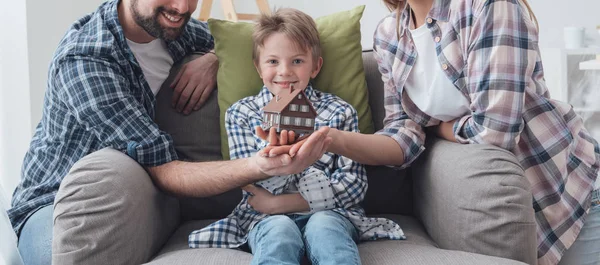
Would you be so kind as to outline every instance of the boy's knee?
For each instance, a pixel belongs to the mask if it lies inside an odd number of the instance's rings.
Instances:
[[[331,211],[320,211],[312,215],[306,225],[305,234],[325,235],[322,233],[327,231],[331,232],[342,231],[348,234],[352,234],[352,230],[355,229],[352,223],[345,217],[335,212]]]
[[[299,229],[296,224],[292,219],[287,216],[283,215],[275,215],[267,218],[263,220],[258,223],[256,229],[259,236],[267,236],[272,235],[280,237],[286,236],[287,237],[295,237],[300,238],[301,235]]]

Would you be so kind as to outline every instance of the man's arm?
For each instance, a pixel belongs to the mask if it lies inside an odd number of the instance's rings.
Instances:
[[[98,57],[73,57],[64,60],[50,81],[58,94],[62,104],[76,120],[78,125],[87,132],[93,134],[104,147],[110,147],[125,152],[142,166],[157,166],[177,159],[177,155],[173,146],[171,137],[159,129],[148,113],[146,107],[133,95],[130,78],[136,78],[128,76],[114,63]]]
[[[226,161],[202,162],[195,162],[173,161],[160,166],[146,168],[155,182],[155,183],[164,190],[173,194],[192,197],[204,197],[216,195],[238,187],[252,183],[268,177],[268,175],[262,172],[251,158]]]

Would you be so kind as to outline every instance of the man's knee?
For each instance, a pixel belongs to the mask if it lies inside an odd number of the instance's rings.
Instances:
[[[128,211],[145,203],[145,199],[156,190],[147,172],[135,161],[126,155],[114,149],[106,148],[85,156],[74,165],[62,181],[55,200],[55,207],[54,218],[55,222],[60,222],[61,214],[68,213],[73,214],[85,209],[89,210],[100,207],[105,211]]]
[[[111,194],[120,190],[138,186],[151,181],[146,172],[138,163],[122,152],[109,148],[105,148],[92,153],[84,157],[74,164],[69,172],[62,181],[60,186],[59,193],[71,193],[75,190],[80,191],[85,188],[87,192],[98,193],[98,195]]]
[[[20,235],[18,245],[19,252],[25,265],[33,265],[37,264],[41,265],[46,264],[51,264],[52,236],[52,220],[53,206],[49,205],[39,209],[26,220]]]

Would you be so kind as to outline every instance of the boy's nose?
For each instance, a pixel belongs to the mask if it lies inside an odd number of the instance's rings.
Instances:
[[[284,65],[280,65],[279,70],[278,68],[279,75],[281,75],[286,76],[290,74],[291,72],[289,67]]]

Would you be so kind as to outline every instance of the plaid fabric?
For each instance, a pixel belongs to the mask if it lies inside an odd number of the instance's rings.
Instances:
[[[388,219],[365,217],[365,212],[359,205],[367,192],[367,178],[365,169],[362,165],[345,157],[326,152],[317,162],[300,174],[273,177],[256,183],[276,195],[291,191],[298,191],[309,204],[311,213],[324,210],[332,210],[349,219],[358,230],[363,240],[373,240],[381,238],[404,239],[404,235],[399,225]],[[254,128],[262,123],[261,109],[269,103],[273,96],[265,86],[258,95],[245,98],[237,102],[228,109],[225,116],[231,159],[238,159],[252,156],[269,144],[254,134]],[[229,216],[189,235],[189,247],[194,248],[234,248],[246,243],[249,231],[259,222],[269,216],[253,210],[247,203],[249,194],[243,190],[243,199]],[[309,86],[304,91],[318,114],[314,124],[316,129],[325,126],[347,131],[358,131],[358,120],[355,108],[334,95],[320,92]]]
[[[15,230],[18,234],[25,219],[37,209],[53,203],[57,191],[62,180],[74,163],[86,155],[103,148],[110,147],[125,152],[143,166],[155,166],[177,159],[171,137],[160,130],[153,121],[155,98],[144,77],[142,70],[128,46],[118,19],[117,8],[119,0],[112,0],[102,4],[97,11],[75,22],[61,41],[50,66],[43,113],[23,162],[21,181],[14,194],[11,209],[7,211]],[[168,49],[175,62],[196,51],[209,51],[213,46],[213,40],[206,25],[195,20],[191,20],[181,37],[175,41],[168,43]]]
[[[519,160],[532,187],[534,209],[538,227],[538,264],[556,264],[565,250],[571,246],[583,225],[585,214],[590,205],[590,195],[598,172],[600,151],[597,143],[584,128],[582,120],[568,104],[550,99],[544,78],[538,45],[538,32],[525,6],[517,0],[489,0],[457,1],[435,0],[432,9],[427,16],[432,21],[426,23],[436,44],[439,62],[448,77],[470,102],[471,114],[461,118],[454,125],[455,136],[460,143],[481,143],[492,144],[512,151]],[[424,135],[423,127],[436,125],[440,122],[420,111],[410,100],[403,88],[406,80],[416,60],[417,54],[407,27],[409,23],[408,7],[398,13],[394,12],[382,20],[374,36],[376,56],[385,86],[385,107],[386,111],[385,128],[378,133],[391,136],[399,143],[405,154],[406,165],[410,164],[423,150]]]

